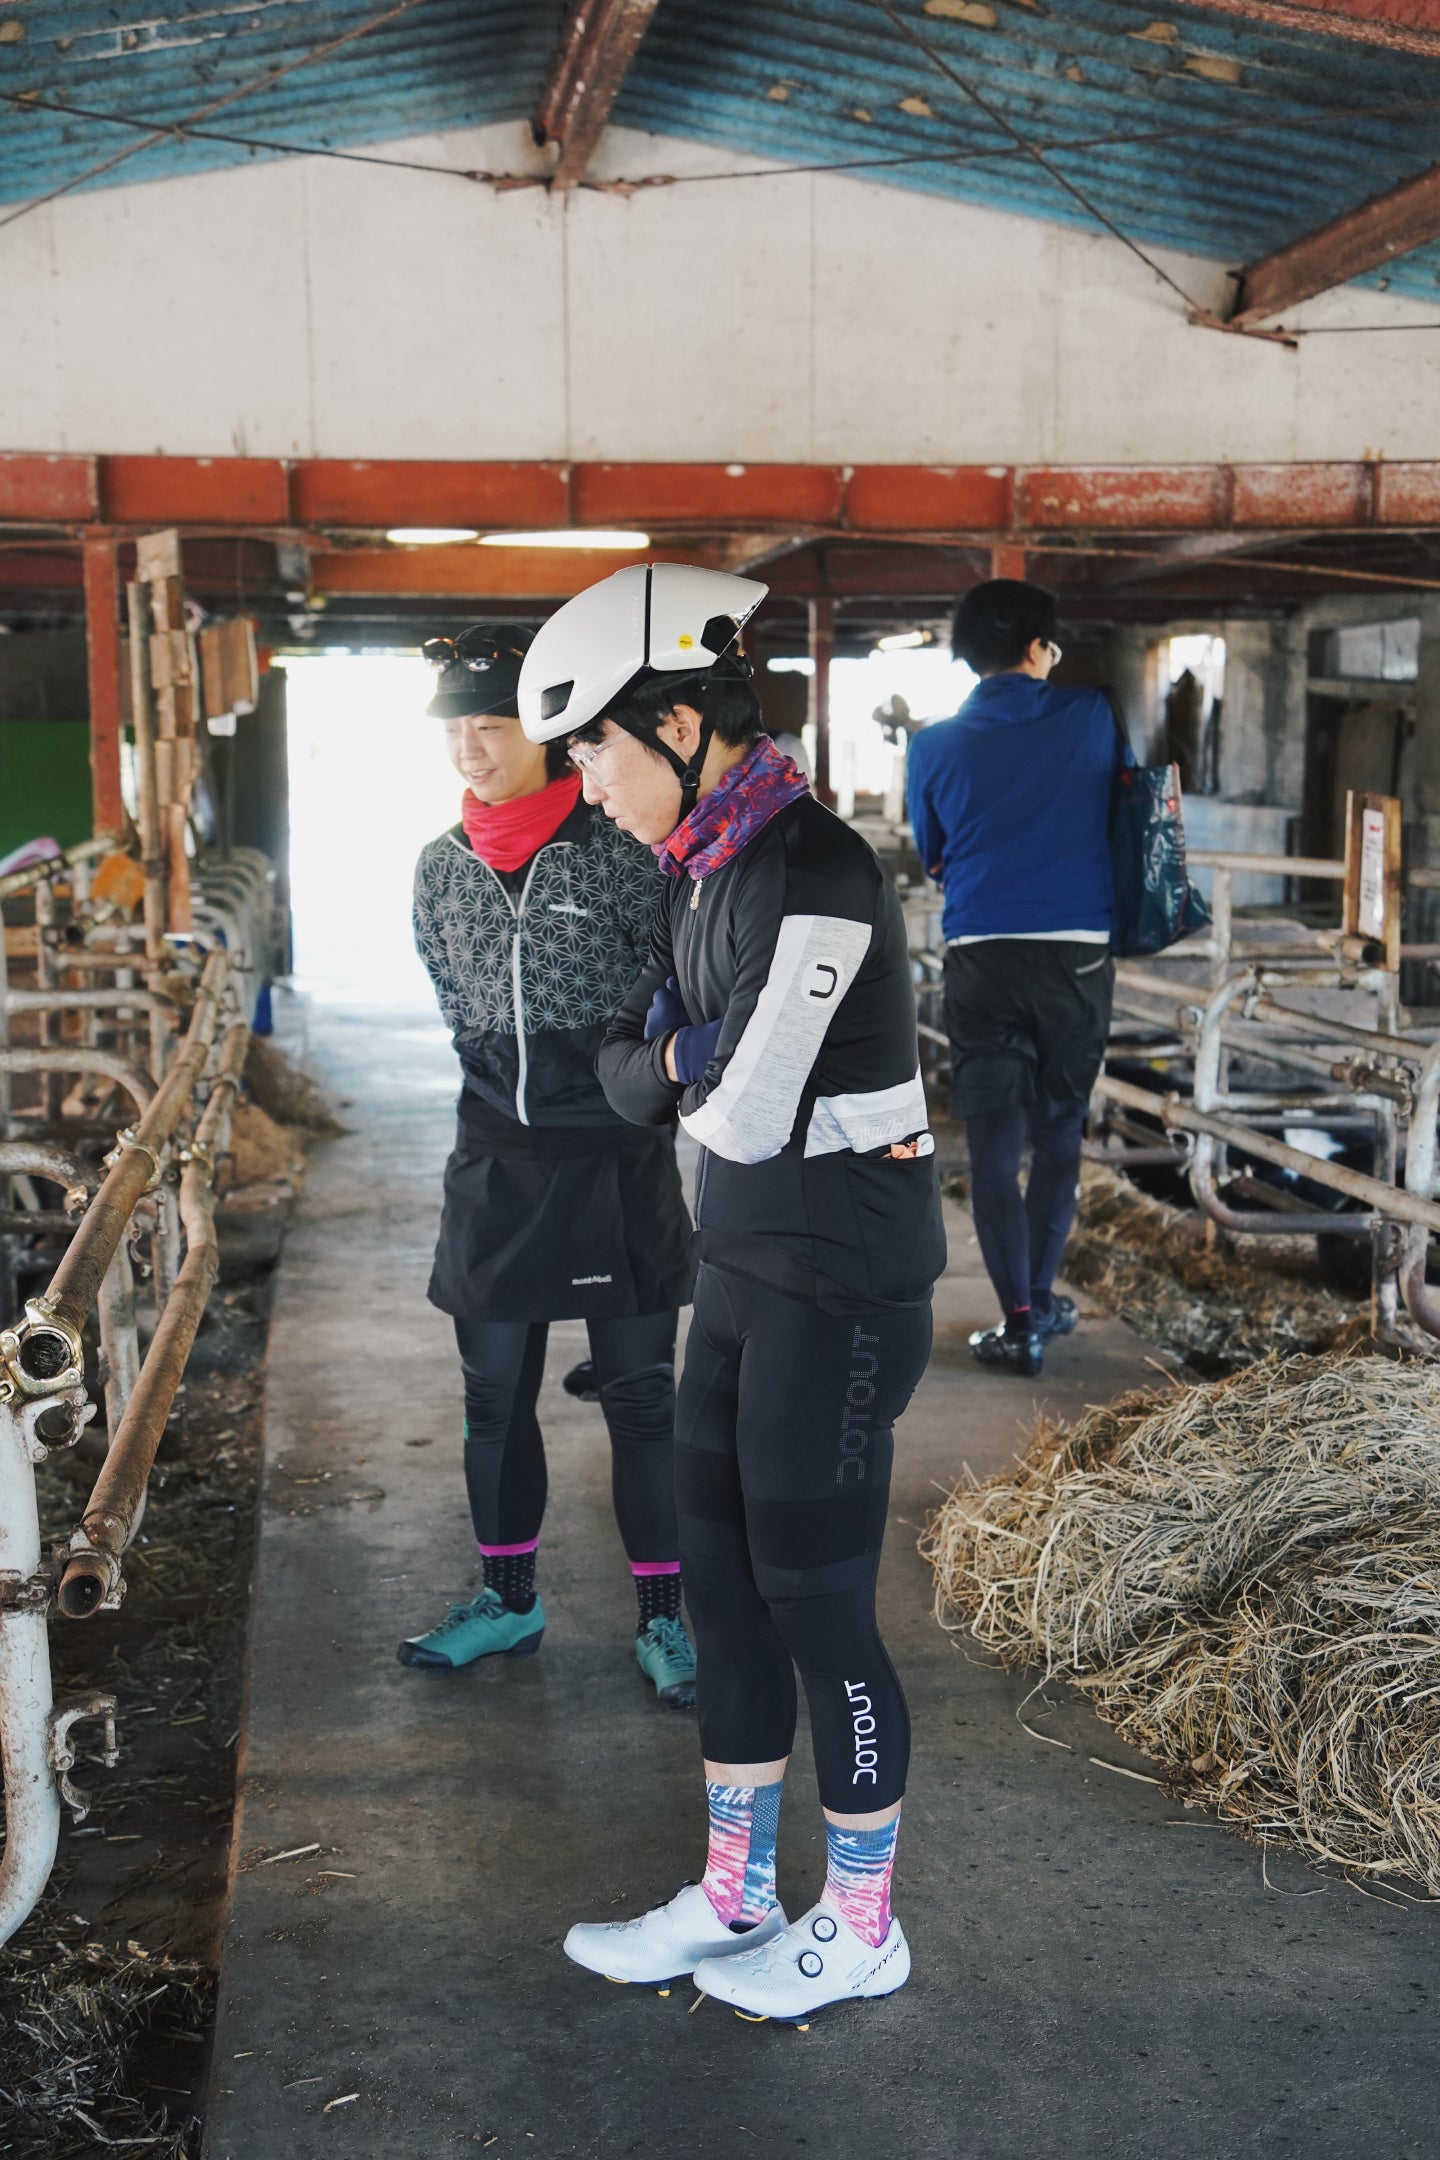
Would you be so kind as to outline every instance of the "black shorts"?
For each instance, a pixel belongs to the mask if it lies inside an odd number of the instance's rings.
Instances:
[[[1109,1031],[1114,983],[1114,956],[1107,946],[1077,941],[998,938],[946,949],[943,1010],[952,1053],[951,1112],[959,1118],[1003,1107],[1035,1105],[1047,1116],[1087,1102],[1102,1062]]]

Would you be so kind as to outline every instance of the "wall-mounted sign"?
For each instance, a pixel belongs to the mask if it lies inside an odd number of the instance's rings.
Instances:
[[[1402,829],[1400,800],[1391,796],[1351,792],[1347,798],[1344,904],[1344,928],[1347,935],[1362,938],[1382,948],[1382,965],[1393,970],[1399,967],[1401,936],[1401,898],[1400,869]]]

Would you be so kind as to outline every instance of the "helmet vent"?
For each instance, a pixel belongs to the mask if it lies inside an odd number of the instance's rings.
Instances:
[[[574,679],[545,688],[541,695],[540,708],[542,720],[549,720],[564,712],[569,703],[574,686]]]

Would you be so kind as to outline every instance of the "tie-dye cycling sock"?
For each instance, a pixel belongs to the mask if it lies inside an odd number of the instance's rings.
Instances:
[[[871,1829],[845,1829],[826,1820],[828,1864],[824,1895],[856,1935],[872,1946],[879,1946],[887,1936],[891,1922],[890,1889],[899,1824],[899,1815],[887,1823]]]
[[[738,1932],[758,1924],[776,1903],[776,1848],[781,1780],[754,1789],[706,1781],[709,1812],[709,1845],[707,1866],[701,1883],[719,1919]]]

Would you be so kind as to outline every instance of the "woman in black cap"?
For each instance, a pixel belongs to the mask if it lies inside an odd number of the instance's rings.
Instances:
[[[612,1443],[614,1508],[638,1594],[637,1662],[663,1702],[686,1706],[694,1701],[694,1652],[683,1628],[673,1478],[674,1367],[677,1309],[691,1294],[690,1226],[675,1162],[673,1127],[640,1131],[611,1111],[594,1072],[597,1048],[643,963],[663,884],[656,862],[586,804],[562,750],[528,743],[517,716],[516,690],[530,631],[513,625],[479,625],[423,648],[440,675],[428,712],[443,723],[449,757],[466,783],[459,824],[423,849],[415,872],[414,933],[463,1066],[457,1145],[446,1167],[444,1210],[428,1296],[454,1318],[465,1386],[465,1474],[484,1581],[480,1594],[398,1649],[404,1664],[450,1671],[491,1655],[527,1656],[538,1649],[546,1618],[535,1588],[536,1554],[546,1495],[546,1462],[536,1411],[550,1320],[586,1319],[596,1388]]]

